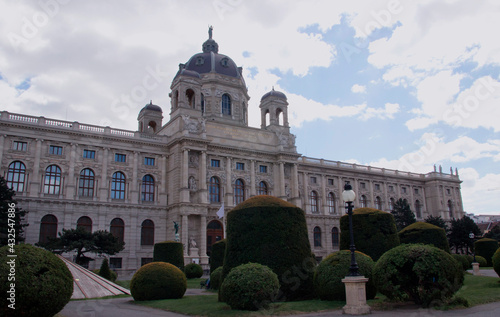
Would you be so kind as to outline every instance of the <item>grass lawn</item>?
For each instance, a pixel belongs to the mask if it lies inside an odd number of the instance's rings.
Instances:
[[[217,295],[200,295],[196,296],[186,296],[181,299],[135,302],[138,304],[160,309],[176,312],[189,315],[214,317],[219,316],[249,316],[274,315],[288,315],[311,312],[318,312],[328,310],[341,309],[346,303],[342,301],[328,301],[314,300],[291,302],[273,303],[268,310],[255,312],[231,310],[228,304],[217,302]],[[467,299],[471,307],[472,306],[500,301],[500,287],[499,278],[494,277],[476,276],[468,274],[465,277],[464,285],[456,295]],[[384,309],[391,309],[392,305],[384,302],[385,297],[379,294],[375,300],[368,301],[368,304],[377,310]],[[442,307],[447,310],[455,307]],[[198,287],[201,279],[198,279]],[[194,286],[195,282],[193,279],[192,283]]]
[[[199,289],[200,287],[200,282],[205,282],[206,280],[206,278],[194,278],[192,279],[188,279],[187,282],[187,288],[190,289]],[[125,288],[130,289],[130,284],[131,280],[116,280],[115,283]]]

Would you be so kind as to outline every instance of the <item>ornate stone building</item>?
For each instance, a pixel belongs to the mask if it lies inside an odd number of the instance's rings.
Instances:
[[[181,65],[171,84],[171,101],[169,119],[164,125],[162,108],[151,103],[139,110],[137,132],[5,112],[0,112],[0,172],[15,190],[21,207],[28,210],[27,243],[35,243],[54,236],[64,228],[84,227],[88,230],[108,230],[126,242],[125,250],[110,258],[110,263],[121,275],[132,273],[140,266],[152,260],[154,242],[175,239],[174,222],[179,225],[179,239],[185,244],[185,262],[208,263],[211,244],[224,237],[224,219],[217,216],[218,211],[228,211],[246,198],[261,194],[273,195],[292,202],[305,210],[313,253],[319,258],[339,249],[339,219],[345,211],[340,197],[344,183],[351,182],[357,195],[355,207],[366,206],[388,211],[397,198],[406,198],[420,221],[429,215],[439,215],[446,219],[463,216],[459,175],[435,171],[426,175],[305,157],[297,152],[294,135],[289,131],[287,98],[283,93],[273,90],[263,95],[260,102],[261,128],[248,127],[248,95],[241,68],[230,58],[219,53],[210,31],[210,37],[203,45],[203,50]],[[95,261],[89,267],[97,267],[101,261]]]

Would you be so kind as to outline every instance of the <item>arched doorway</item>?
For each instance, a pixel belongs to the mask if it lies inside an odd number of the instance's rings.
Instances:
[[[221,222],[216,220],[212,220],[207,226],[207,255],[210,256],[211,252],[211,247],[214,243],[223,239],[224,235],[223,226]]]

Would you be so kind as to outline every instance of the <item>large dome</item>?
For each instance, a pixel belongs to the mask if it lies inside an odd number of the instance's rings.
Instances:
[[[238,68],[234,61],[228,56],[218,53],[218,44],[212,38],[212,27],[209,30],[209,39],[202,44],[203,52],[193,55],[185,65],[180,64],[180,69],[177,75],[182,75],[184,70],[192,71],[200,74],[213,72],[224,75],[239,78],[241,77],[241,68]]]

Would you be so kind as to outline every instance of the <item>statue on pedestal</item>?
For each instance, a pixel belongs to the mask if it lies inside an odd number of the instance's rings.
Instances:
[[[174,221],[175,238],[176,243],[177,242],[180,242],[180,237],[178,232],[179,232],[180,225],[176,222]]]

